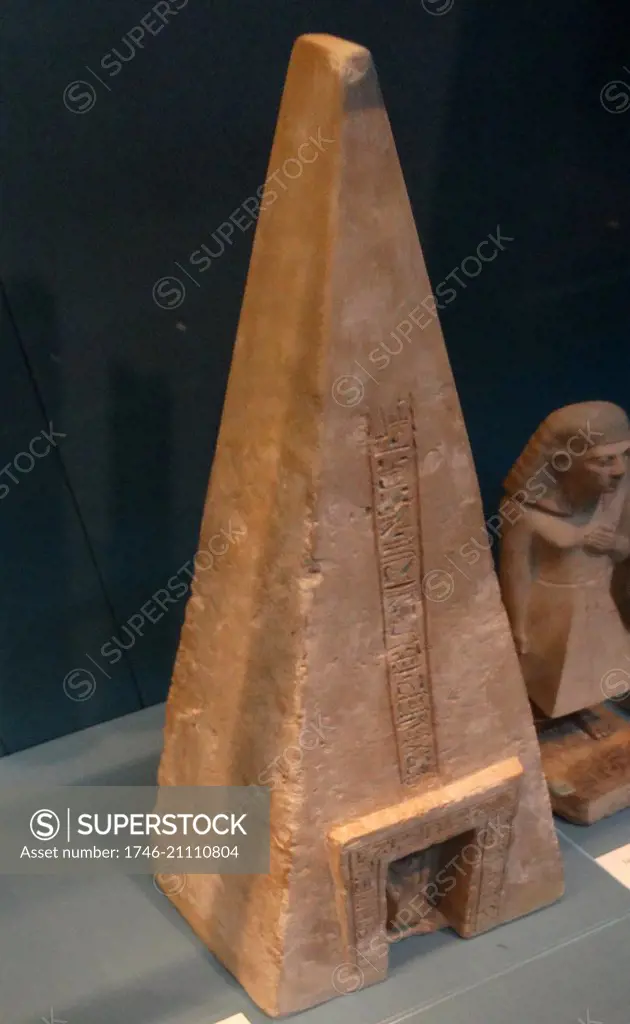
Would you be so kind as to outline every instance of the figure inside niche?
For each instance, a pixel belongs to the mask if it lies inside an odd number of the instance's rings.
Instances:
[[[607,402],[585,402],[561,408],[547,417],[532,437],[506,479],[502,506],[501,587],[530,699],[543,714],[555,719],[602,703],[607,696],[606,681],[614,671],[630,673],[630,618],[625,607],[630,603],[630,474],[627,467],[630,450],[630,423],[622,408]]]

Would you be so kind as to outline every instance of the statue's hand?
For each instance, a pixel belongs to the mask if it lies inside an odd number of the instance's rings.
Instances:
[[[584,533],[584,547],[599,553],[613,553],[616,549],[616,540],[615,531],[613,527],[606,525],[589,526]]]

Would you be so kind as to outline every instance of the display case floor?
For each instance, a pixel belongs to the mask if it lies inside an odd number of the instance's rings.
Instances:
[[[301,1024],[388,1024],[417,1020],[423,1024],[498,1024],[525,1019],[541,1024],[629,1024],[630,891],[598,865],[595,858],[630,842],[630,810],[586,828],[557,821],[565,863],[566,895],[558,904],[469,941],[448,932],[410,938],[391,947],[389,980],[381,984],[338,999],[298,1015]],[[203,946],[149,876],[100,876],[76,878],[0,876],[0,1020],[9,1024],[211,1024],[241,1012],[253,1024],[269,1021]],[[163,708],[155,707],[0,760],[0,789],[23,784],[153,785],[161,746]]]

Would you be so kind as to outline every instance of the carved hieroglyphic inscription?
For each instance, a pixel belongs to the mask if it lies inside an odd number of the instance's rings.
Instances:
[[[598,802],[604,800],[607,814],[627,806],[630,789],[630,729],[626,720],[615,711],[602,705],[570,715],[567,720],[572,723],[572,730],[560,731],[538,727],[544,769],[555,810],[570,820],[588,823],[601,817]]]
[[[349,889],[352,908],[354,943],[358,951],[368,946],[374,934],[375,914],[375,877],[378,872],[378,862],[372,855],[372,851],[365,849],[356,851],[350,858],[350,885]],[[381,913],[377,913],[380,924]]]
[[[512,782],[497,794],[464,807],[449,807],[425,820],[408,821],[404,826],[392,824],[385,834],[369,836],[339,852],[341,872],[346,890],[348,923],[346,954],[350,962],[355,962],[370,982],[385,977],[387,972],[386,944],[392,939],[386,935],[385,924],[387,910],[385,888],[389,863],[457,837],[470,837],[453,853],[453,846],[449,848],[448,858],[434,858],[440,869],[417,897],[428,897],[441,912],[434,917],[437,928],[445,921],[465,936],[471,936],[500,923],[506,862],[512,837],[512,824],[517,805],[518,785]],[[421,922],[408,932],[424,930]],[[459,887],[457,901],[453,902],[455,884]],[[417,910],[417,898],[411,908]]]
[[[422,576],[422,551],[413,413],[410,399],[399,401],[393,413],[381,409],[376,420],[368,424],[374,519],[384,620],[384,635],[390,693],[401,777],[404,784],[414,784],[422,774],[438,770],[433,730],[426,622],[421,586]]]
[[[512,837],[512,823],[517,804],[507,795],[488,810],[488,825],[478,833],[479,842],[483,849],[475,925],[475,931],[479,933],[497,924],[499,920],[503,896],[507,855]]]
[[[627,783],[630,778],[630,746],[626,744],[606,745],[604,741],[593,757],[583,759],[571,768],[567,774],[575,789],[586,796],[592,798],[606,792],[610,789],[611,781]]]

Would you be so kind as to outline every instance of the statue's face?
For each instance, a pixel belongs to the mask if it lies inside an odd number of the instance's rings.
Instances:
[[[580,477],[580,482],[590,496],[594,496],[614,492],[628,470],[628,457],[630,450],[630,442],[620,442],[613,444],[596,446],[589,451],[576,467],[576,471]]]

